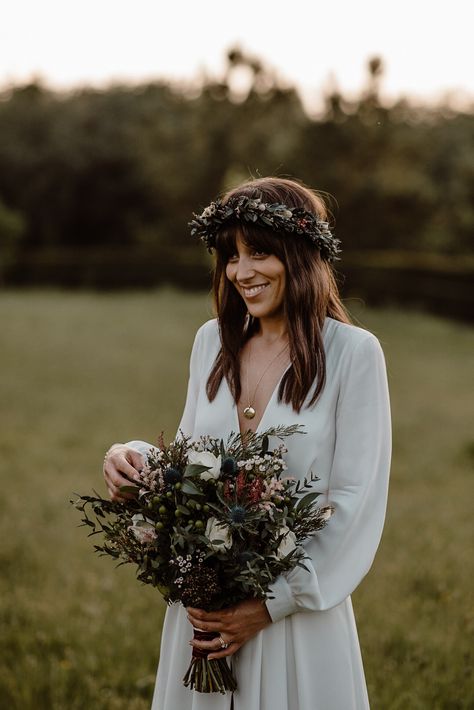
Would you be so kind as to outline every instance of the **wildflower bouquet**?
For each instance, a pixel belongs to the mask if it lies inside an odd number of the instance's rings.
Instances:
[[[299,544],[324,526],[333,511],[331,507],[316,508],[317,493],[308,491],[316,479],[313,475],[301,482],[286,474],[285,449],[283,442],[270,451],[269,437],[283,438],[302,432],[299,426],[272,428],[263,433],[231,434],[227,441],[203,436],[195,442],[182,435],[166,447],[163,441],[149,453],[137,486],[123,486],[122,491],[136,493],[135,497],[119,502],[96,496],[78,496],[74,504],[83,514],[82,523],[91,528],[91,535],[103,534],[103,543],[94,547],[98,553],[117,559],[120,564],[131,563],[137,565],[137,579],[158,588],[168,603],[176,602],[210,611],[230,606],[248,597],[264,599],[269,595],[269,586],[279,575],[304,564],[305,552]],[[201,651],[194,650],[190,666],[183,680],[185,685],[201,692],[224,692],[237,687],[225,658],[209,660]],[[195,636],[203,639],[203,633],[196,629]],[[208,631],[208,640],[219,635]]]

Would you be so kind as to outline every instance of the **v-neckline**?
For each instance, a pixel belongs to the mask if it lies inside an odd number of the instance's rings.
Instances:
[[[263,412],[258,424],[255,429],[256,434],[260,433],[259,430],[265,418],[269,408],[280,386],[282,379],[293,363],[290,361],[274,388]],[[243,432],[241,431],[238,413],[238,406],[234,399],[226,379],[227,390],[233,404],[233,415],[236,426],[235,431],[239,433],[243,437]],[[329,317],[326,316],[321,331],[321,336],[324,337],[329,323]]]
[[[255,433],[258,434],[262,423],[273,400],[275,396],[278,391],[283,378],[293,363],[290,362],[285,369],[282,374],[275,386],[270,396],[264,409],[261,417],[255,429]],[[241,437],[247,432],[242,432],[240,428],[239,415],[238,410],[238,406],[234,399],[230,390],[229,386],[227,384],[227,388],[233,404],[233,409],[234,419],[236,423],[236,427],[235,431],[240,433]]]

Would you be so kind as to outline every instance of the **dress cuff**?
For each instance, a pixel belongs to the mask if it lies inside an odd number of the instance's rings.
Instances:
[[[148,453],[151,449],[156,448],[151,444],[147,442],[140,440],[133,440],[125,443],[127,447],[134,449],[144,456],[146,457]]]
[[[269,588],[269,592],[273,598],[267,598],[265,602],[266,607],[273,622],[276,622],[293,613],[298,609],[297,605],[293,596],[291,588],[284,576],[281,574]]]

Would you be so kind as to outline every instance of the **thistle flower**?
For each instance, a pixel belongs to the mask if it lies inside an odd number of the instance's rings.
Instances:
[[[176,483],[182,480],[182,473],[175,468],[169,467],[171,468],[166,469],[163,475],[164,481],[166,484],[171,485]]]
[[[226,474],[235,474],[237,469],[237,465],[235,460],[236,459],[230,456],[225,458],[222,462],[221,469],[222,472]]]
[[[242,506],[236,505],[229,508],[229,516],[232,523],[237,524],[241,524],[244,522],[246,515],[246,509]]]

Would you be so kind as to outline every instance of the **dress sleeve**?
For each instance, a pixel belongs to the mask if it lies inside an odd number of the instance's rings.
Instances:
[[[333,505],[335,510],[326,527],[303,544],[309,558],[304,562],[310,572],[298,567],[277,578],[270,588],[271,597],[265,602],[273,622],[295,612],[325,610],[337,605],[353,592],[370,568],[380,540],[385,516],[391,453],[391,436],[390,409],[384,356],[378,340],[370,333],[355,346],[342,375],[336,414],[336,435],[334,455],[327,494],[329,503]]]
[[[190,358],[189,375],[186,400],[184,409],[178,429],[177,435],[181,432],[186,436],[193,436],[200,382],[202,378],[202,361],[203,333],[204,325],[197,331],[194,342]]]

